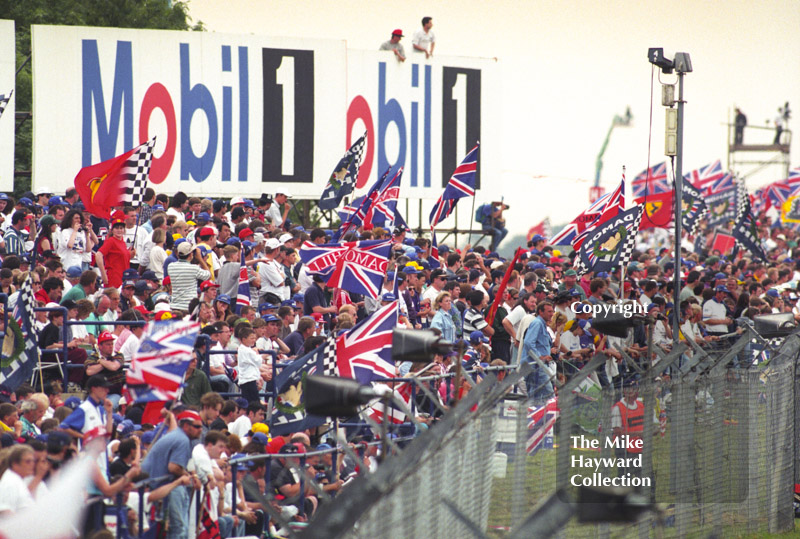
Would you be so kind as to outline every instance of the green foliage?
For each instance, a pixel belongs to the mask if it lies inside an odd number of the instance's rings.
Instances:
[[[204,31],[204,24],[200,21],[192,25],[187,1],[152,0],[0,0],[0,12],[3,18],[15,20],[16,38],[16,64],[18,72],[16,77],[15,98],[17,114],[32,111],[31,34],[31,24],[89,26]],[[32,145],[32,125],[30,119],[21,123],[18,119],[15,143],[15,171],[29,171],[31,167]],[[15,195],[19,195],[30,188],[30,177],[18,176],[15,182]]]

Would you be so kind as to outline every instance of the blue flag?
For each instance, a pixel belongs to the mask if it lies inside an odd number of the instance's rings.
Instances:
[[[15,389],[24,382],[29,382],[38,363],[39,358],[38,339],[34,322],[34,307],[36,303],[32,290],[32,283],[30,273],[20,287],[13,309],[13,316],[8,317],[8,327],[6,331],[5,342],[13,341],[13,353],[8,357],[0,358],[0,383],[7,385],[10,389]]]
[[[333,375],[335,368],[335,337],[331,336],[316,349],[297,359],[281,370],[275,379],[275,385],[278,395],[270,421],[270,435],[275,436],[280,436],[316,427],[326,422],[326,417],[306,414],[304,393],[306,377],[311,374],[324,375]]]
[[[367,132],[361,137],[350,147],[334,169],[323,192],[318,204],[321,209],[328,210],[337,208],[344,197],[352,193],[355,188],[366,142]]]

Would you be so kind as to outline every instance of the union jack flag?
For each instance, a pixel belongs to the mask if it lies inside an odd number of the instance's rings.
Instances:
[[[673,190],[672,183],[668,178],[666,161],[640,172],[632,181],[633,197],[636,198],[653,194],[658,194]]]
[[[242,307],[251,305],[250,292],[249,277],[245,261],[245,249],[243,245],[241,252],[241,256],[238,285],[235,309],[235,314],[240,314]]]
[[[340,227],[333,236],[333,241],[337,242],[342,235],[346,234],[348,230],[357,228],[364,225],[366,216],[375,201],[378,197],[384,183],[391,170],[390,166],[386,171],[370,188],[366,195],[357,198],[351,205],[354,210],[350,214],[347,220],[343,221]],[[357,205],[355,201],[359,201]]]
[[[599,272],[604,271],[611,272],[616,267],[624,267],[631,258],[642,217],[643,208],[640,204],[624,211],[619,211],[616,216],[597,226],[582,244],[574,261],[574,269],[581,275],[590,271]]]
[[[2,117],[2,115],[13,93],[13,88],[8,94],[4,94],[0,95],[0,117]]]
[[[463,197],[474,196],[475,192],[475,187],[479,144],[477,144],[466,156],[455,170],[444,190],[443,194],[439,197],[432,210],[429,218],[431,227],[435,227],[439,223],[451,214],[458,200]]]
[[[391,357],[392,338],[393,330],[398,325],[398,308],[399,302],[395,301],[386,305],[348,331],[339,336],[336,340],[336,375],[343,377],[356,379],[362,384],[366,384],[376,379],[385,378],[393,378],[395,374],[395,364]]]
[[[737,184],[733,175],[729,173],[725,173],[716,182],[709,184],[703,193],[706,197],[720,193],[736,187]]]
[[[334,288],[340,288],[356,293],[363,294],[375,299],[379,296],[384,280],[391,247],[391,240],[371,240],[355,242],[335,243],[316,245],[307,241],[300,250],[300,258],[307,267],[309,272],[321,274],[328,279],[327,286]]]
[[[576,237],[583,232],[594,223],[601,214],[606,202],[611,198],[611,193],[607,193],[599,198],[580,214],[570,223],[549,240],[550,245],[565,245],[572,244]]]
[[[184,376],[194,355],[193,349],[200,327],[198,322],[178,320],[165,321],[148,323],[139,348],[132,359],[126,377],[127,390],[135,402],[165,401],[177,398],[179,390],[182,386]]]
[[[13,350],[17,349],[17,343],[20,338],[23,344],[21,351],[11,358],[10,363],[0,368],[0,382],[14,388],[30,380],[35,369],[38,365],[39,359],[38,337],[34,321],[34,308],[36,304],[32,290],[32,282],[30,273],[23,282],[17,295],[6,333],[6,339],[12,339],[14,343]]]
[[[724,174],[720,160],[716,160],[716,161],[700,168],[687,173],[684,175],[684,179],[689,181],[701,194],[714,184],[723,178]]]
[[[386,184],[382,186],[374,201],[366,213],[364,220],[366,224],[365,228],[393,226],[397,215],[397,206],[403,169],[401,166],[398,171]]]
[[[413,382],[402,382],[393,384],[379,384],[389,386],[394,385],[393,390],[395,397],[399,397],[406,407],[410,408],[413,386]],[[381,423],[383,419],[385,407],[383,401],[379,401],[367,408],[367,415],[376,422]],[[398,424],[405,422],[406,414],[397,407],[390,403],[388,414],[388,418],[391,423]],[[380,385],[375,382],[374,386]]]
[[[766,206],[764,209],[768,209],[772,206],[779,209],[791,196],[796,196],[799,189],[800,191],[800,168],[791,170],[788,178],[769,184],[755,192],[760,194]]]
[[[601,225],[610,219],[617,216],[619,212],[624,210],[625,202],[625,177],[623,172],[622,180],[617,188],[605,198],[605,202],[596,220],[589,226],[585,228],[583,232],[577,234],[572,243],[574,249],[579,249],[587,237],[597,226]]]
[[[535,454],[539,449],[544,448],[552,449],[552,438],[547,436],[552,430],[558,418],[560,411],[558,407],[557,397],[554,397],[541,406],[528,408],[528,428],[530,436],[527,442],[527,452],[531,455]],[[545,442],[549,440],[550,444]]]
[[[339,210],[337,212],[343,225],[348,222],[354,219],[357,212],[365,197],[365,194],[355,198],[349,203],[344,206]],[[354,222],[355,226],[361,226],[362,222]]]

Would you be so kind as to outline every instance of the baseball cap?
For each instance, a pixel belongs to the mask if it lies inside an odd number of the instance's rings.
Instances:
[[[281,235],[279,239],[280,244],[284,244],[289,241],[291,241],[294,237],[292,234],[286,233],[282,235]]]
[[[474,343],[481,342],[488,343],[489,339],[480,331],[473,331],[472,333],[471,331],[469,338],[470,342]]]
[[[270,310],[274,310],[278,308],[276,305],[269,303],[264,303],[259,305],[259,313],[263,315],[263,314],[267,314],[265,313]]]
[[[284,300],[281,302],[281,306],[288,306],[296,309],[297,308],[297,304],[292,300],[290,299],[288,300]]]
[[[123,288],[131,287],[135,287],[136,283],[132,280],[128,280],[123,283]]]
[[[94,387],[110,387],[110,383],[105,375],[101,374],[96,374],[89,377],[86,384],[87,390],[89,390]]]
[[[138,279],[140,280],[136,280],[134,285],[137,293],[141,293],[150,290],[151,286],[149,281],[144,279]]]
[[[280,322],[280,318],[273,314],[267,314],[262,316],[262,318],[265,322],[269,323],[274,322]]]
[[[216,299],[217,302],[222,302],[227,304],[230,305],[231,301],[230,296],[226,294],[219,294]]]
[[[715,274],[715,279],[719,280],[720,279],[727,279],[727,277],[729,276],[722,272],[719,272]]]
[[[396,296],[392,293],[384,293],[381,297],[381,301],[387,302],[391,302],[396,301]]]
[[[156,432],[155,430],[151,430],[146,432],[142,434],[141,439],[142,443],[145,444],[152,444],[155,437]]]
[[[291,297],[291,299],[294,301],[298,303],[303,303],[304,298],[304,294],[298,293]]]
[[[251,437],[251,441],[255,441],[265,445],[269,443],[269,439],[267,435],[265,433],[261,432],[256,432],[258,433],[254,433]]]
[[[158,281],[158,278],[156,274],[153,270],[147,270],[142,273],[141,278],[148,281]]]
[[[196,411],[192,410],[185,410],[176,417],[179,422],[184,421],[194,421],[198,423],[202,423],[202,420],[200,416]]]
[[[532,242],[535,243],[544,240],[548,239],[547,238],[539,234],[535,234],[531,239]]]
[[[180,243],[178,247],[177,248],[178,255],[181,256],[185,257],[189,255],[192,251],[193,247],[190,243],[184,241],[184,242]]]
[[[64,402],[64,406],[65,406],[73,410],[74,410],[80,406],[81,402],[80,398],[75,396],[72,396],[67,398]]]
[[[239,204],[244,204],[245,202],[244,198],[239,196],[235,196],[237,197],[232,197],[230,201],[230,206],[233,206]]]
[[[252,423],[251,431],[254,433],[259,433],[268,434],[269,432],[269,426],[266,424],[262,422],[257,422],[253,424]]]
[[[207,212],[200,212],[197,217],[197,220],[200,221],[208,222],[210,219],[210,214]]]
[[[248,237],[254,235],[254,231],[248,227],[249,228],[242,229],[238,234],[239,240],[243,240]]]
[[[102,343],[107,341],[114,340],[114,336],[111,332],[107,331],[102,331],[104,332],[101,332],[98,338],[98,343]]]
[[[779,292],[775,289],[769,289],[766,293],[766,295],[771,297],[776,298],[780,297],[780,296]]]
[[[71,266],[66,270],[66,274],[68,278],[78,278],[82,275],[82,271],[81,267],[77,266]]]
[[[564,272],[565,277],[566,276],[577,276],[577,272],[573,269],[569,269]]]
[[[152,311],[148,310],[145,305],[141,305],[133,307],[133,309],[143,315],[148,316],[152,314]]]
[[[210,280],[206,280],[201,283],[200,287],[201,291],[204,291],[210,288],[215,287],[219,289],[220,285]]]
[[[404,37],[404,36],[401,29],[396,29],[392,31],[392,36],[395,36]]]
[[[725,285],[720,285],[716,287],[715,288],[715,292],[729,292],[729,291]]]
[[[120,437],[126,437],[132,434],[134,431],[141,430],[141,425],[135,423],[129,419],[125,419],[117,425],[116,430]]]
[[[275,238],[270,238],[266,240],[265,247],[273,250],[278,248],[282,245],[281,244],[279,240]]]

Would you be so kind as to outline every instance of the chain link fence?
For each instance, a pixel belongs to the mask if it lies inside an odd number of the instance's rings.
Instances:
[[[304,534],[310,537],[479,537],[532,536],[523,529],[542,529],[542,505],[563,508],[563,521],[549,529],[566,537],[618,537],[742,535],[788,531],[794,528],[793,488],[800,472],[797,450],[800,432],[796,425],[799,383],[794,370],[800,350],[800,337],[793,335],[778,343],[763,340],[748,327],[743,335],[711,350],[683,343],[669,353],[659,352],[656,363],[646,370],[633,358],[623,358],[639,382],[630,388],[618,384],[601,388],[591,383],[593,373],[604,367],[606,357],[598,355],[558,390],[557,411],[516,397],[510,390],[525,376],[523,372],[510,374],[500,382],[490,375],[430,429],[371,473],[362,477],[318,512]],[[582,523],[571,514],[579,513],[580,485],[607,486],[624,478],[649,508],[631,522]],[[641,410],[641,451],[619,449],[619,435],[625,401],[632,410]],[[626,467],[618,460],[626,455],[638,460],[636,465]],[[559,504],[550,496],[558,492]]]

